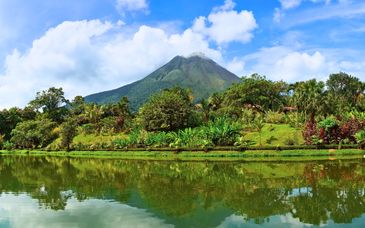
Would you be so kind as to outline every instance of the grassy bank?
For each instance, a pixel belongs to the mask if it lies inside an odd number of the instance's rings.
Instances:
[[[356,158],[360,158],[365,155],[365,151],[356,149],[344,149],[340,150],[326,149],[321,150],[287,150],[283,151],[269,150],[262,151],[256,150],[250,150],[242,152],[236,151],[212,151],[208,152],[200,151],[186,151],[177,153],[172,151],[168,152],[169,151],[72,151],[68,152],[64,151],[56,151],[52,152],[33,150],[29,151],[29,150],[0,151],[0,155],[47,156],[57,156],[80,157],[111,158],[136,159],[159,160],[173,160],[177,159],[184,160],[245,160],[249,161],[264,160],[297,160],[295,161],[304,160],[320,160],[337,159]]]

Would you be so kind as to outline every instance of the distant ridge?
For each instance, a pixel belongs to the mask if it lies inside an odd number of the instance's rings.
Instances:
[[[212,94],[223,90],[228,87],[233,83],[239,81],[239,77],[222,67],[212,60],[207,57],[202,53],[194,53],[188,57],[176,56],[166,64],[139,81],[129,84],[113,90],[93,94],[85,97],[86,101],[100,104],[107,103],[111,103],[119,101],[121,97],[126,96],[128,97],[132,110],[135,111],[153,94],[163,89],[178,86],[185,88],[191,88],[196,101],[202,98],[207,98]]]

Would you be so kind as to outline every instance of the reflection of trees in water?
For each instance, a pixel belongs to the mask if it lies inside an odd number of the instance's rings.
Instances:
[[[212,211],[223,205],[235,213],[258,223],[265,222],[268,217],[274,215],[284,215],[290,213],[302,222],[313,224],[325,223],[331,218],[337,223],[348,223],[365,212],[365,167],[361,162],[355,161],[340,162],[342,161],[295,163],[250,163],[202,162],[132,161],[100,159],[81,159],[42,157],[0,157],[0,186],[3,192],[28,192],[30,196],[38,200],[43,207],[55,210],[64,210],[69,198],[74,197],[81,201],[89,198],[110,199],[125,203],[133,201],[132,192],[137,192],[142,202],[135,202],[147,207],[163,215],[177,218],[181,217],[192,216],[199,210]]]

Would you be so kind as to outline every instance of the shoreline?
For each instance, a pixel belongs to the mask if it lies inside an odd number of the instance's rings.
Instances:
[[[72,151],[68,152],[64,151],[53,151],[31,150],[14,150],[10,151],[4,150],[0,150],[0,156],[47,156],[64,157],[87,158],[107,158],[124,159],[147,160],[170,160],[193,161],[275,161],[300,161],[323,160],[354,159],[365,158],[365,150],[355,149],[343,149],[339,150],[327,149],[321,149],[319,150],[287,150],[283,151],[267,150],[248,150],[243,152],[237,151],[211,151],[207,152],[201,151],[186,151],[180,152],[172,151],[166,152],[168,151]]]

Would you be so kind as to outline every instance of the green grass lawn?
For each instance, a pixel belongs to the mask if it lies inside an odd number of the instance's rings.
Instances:
[[[170,151],[171,152],[151,151],[69,151],[71,152],[59,151],[51,152],[34,150],[30,151],[28,150],[0,151],[0,155],[41,156],[56,156],[79,157],[102,158],[138,159],[147,160],[205,160],[228,161],[240,160],[255,161],[297,161],[318,160],[341,159],[345,159],[362,158],[365,154],[364,150],[353,149],[333,150],[324,149],[322,150],[296,150],[276,151],[272,150],[262,151],[250,151],[250,150],[242,152],[234,151],[215,151],[207,152],[199,151],[195,152],[188,151],[177,153]]]
[[[293,141],[295,145],[299,145],[304,144],[304,140],[302,136],[302,129],[297,129],[292,127],[287,124],[265,124],[262,130],[261,135],[261,146],[283,146],[288,145],[288,140]],[[246,132],[244,139],[251,141],[254,146],[260,146],[260,136],[259,132]]]

